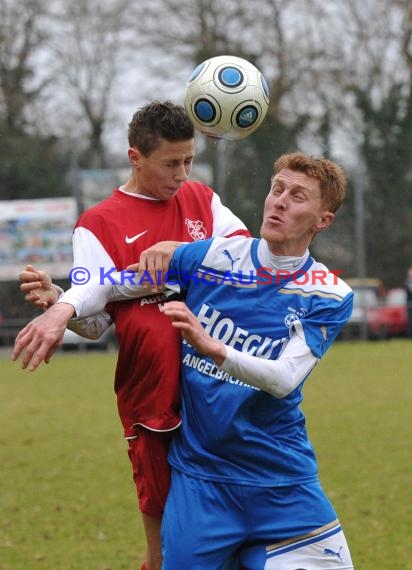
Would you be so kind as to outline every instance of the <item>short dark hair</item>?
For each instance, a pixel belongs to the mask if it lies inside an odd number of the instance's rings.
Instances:
[[[170,101],[154,101],[138,109],[134,114],[128,128],[128,136],[129,146],[137,148],[144,156],[150,155],[159,145],[160,139],[164,139],[170,142],[184,141],[189,140],[194,138],[194,125],[183,107],[175,104]]]
[[[331,211],[334,212],[338,209],[344,200],[346,192],[346,178],[342,168],[332,161],[322,156],[316,157],[302,153],[296,152],[282,155],[274,164],[274,176],[282,169],[288,169],[302,172],[311,178],[319,180],[321,193],[322,204]]]

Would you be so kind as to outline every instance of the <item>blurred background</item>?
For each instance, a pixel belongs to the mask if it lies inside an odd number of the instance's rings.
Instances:
[[[247,58],[263,72],[270,87],[270,109],[262,126],[248,138],[237,142],[211,140],[199,135],[193,176],[209,184],[258,236],[263,202],[268,190],[274,161],[282,152],[298,150],[328,156],[343,166],[349,178],[349,195],[331,231],[321,235],[313,244],[312,252],[332,269],[343,271],[343,279],[353,279],[359,309],[343,336],[354,338],[385,338],[394,334],[405,335],[407,323],[405,277],[412,260],[412,9],[411,0],[342,0],[223,0],[76,0],[0,0],[0,343],[9,345],[17,331],[35,312],[23,302],[16,277],[28,262],[49,271],[57,282],[65,286],[71,265],[71,230],[79,213],[109,194],[114,186],[125,181],[129,171],[127,157],[127,126],[135,110],[152,99],[170,99],[183,104],[184,86],[193,68],[204,59],[225,53]],[[387,323],[388,318],[403,322],[398,328]],[[396,312],[387,310],[395,302]]]

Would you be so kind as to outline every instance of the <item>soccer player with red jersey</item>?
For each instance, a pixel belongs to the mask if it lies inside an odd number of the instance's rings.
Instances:
[[[229,209],[222,205],[219,197],[208,186],[188,179],[194,156],[195,139],[193,125],[182,107],[167,101],[150,103],[136,112],[129,125],[129,144],[128,155],[132,170],[130,178],[107,199],[83,213],[76,224],[73,236],[74,267],[93,276],[108,272],[115,268],[119,271],[140,260],[140,269],[150,270],[155,275],[166,268],[171,254],[177,243],[202,240],[214,236],[250,235],[245,226]],[[128,452],[132,464],[147,541],[146,561],[142,568],[161,570],[160,525],[170,480],[170,469],[167,462],[169,443],[174,430],[180,425],[179,375],[180,371],[180,333],[171,326],[170,321],[158,308],[164,297],[159,293],[148,298],[109,304],[104,312],[93,317],[91,324],[97,337],[114,321],[119,345],[119,352],[115,377],[115,387],[119,413],[129,445]],[[57,298],[48,275],[30,268],[21,274],[22,288],[27,294],[26,298],[36,304],[52,304]],[[40,316],[28,325],[35,328],[36,344],[40,345],[44,331]],[[153,247],[157,242],[170,242]]]

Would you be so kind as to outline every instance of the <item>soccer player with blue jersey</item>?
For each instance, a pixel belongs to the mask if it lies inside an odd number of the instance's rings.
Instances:
[[[344,198],[346,185],[344,174],[333,161],[298,153],[284,155],[276,162],[270,190],[265,202],[260,238],[217,238],[178,247],[172,259],[167,279],[184,294],[185,302],[169,301],[161,309],[183,336],[182,369],[182,426],[174,438],[169,456],[172,469],[172,480],[162,524],[163,570],[178,569],[217,570],[230,555],[237,554],[243,568],[253,570],[351,570],[353,566],[348,546],[336,513],[319,482],[316,458],[306,432],[304,416],[300,408],[303,385],[352,312],[353,295],[351,289],[332,272],[311,257],[308,248],[315,235],[328,228]],[[141,287],[132,284],[116,285],[95,282],[66,295],[52,309],[59,315],[62,331],[71,316],[84,317],[100,309],[108,301],[141,294]],[[25,356],[36,365],[48,354],[46,342]],[[15,358],[28,344],[17,339]],[[121,275],[115,281],[125,281]]]

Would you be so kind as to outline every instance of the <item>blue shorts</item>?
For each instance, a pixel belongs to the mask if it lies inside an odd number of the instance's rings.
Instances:
[[[256,570],[303,568],[310,570],[339,568],[341,570],[353,568],[345,538],[334,510],[318,482],[288,487],[274,487],[270,488],[239,485],[200,480],[172,469],[172,481],[165,509],[162,525],[163,565],[161,570],[221,570],[232,556],[239,557],[241,567]]]

